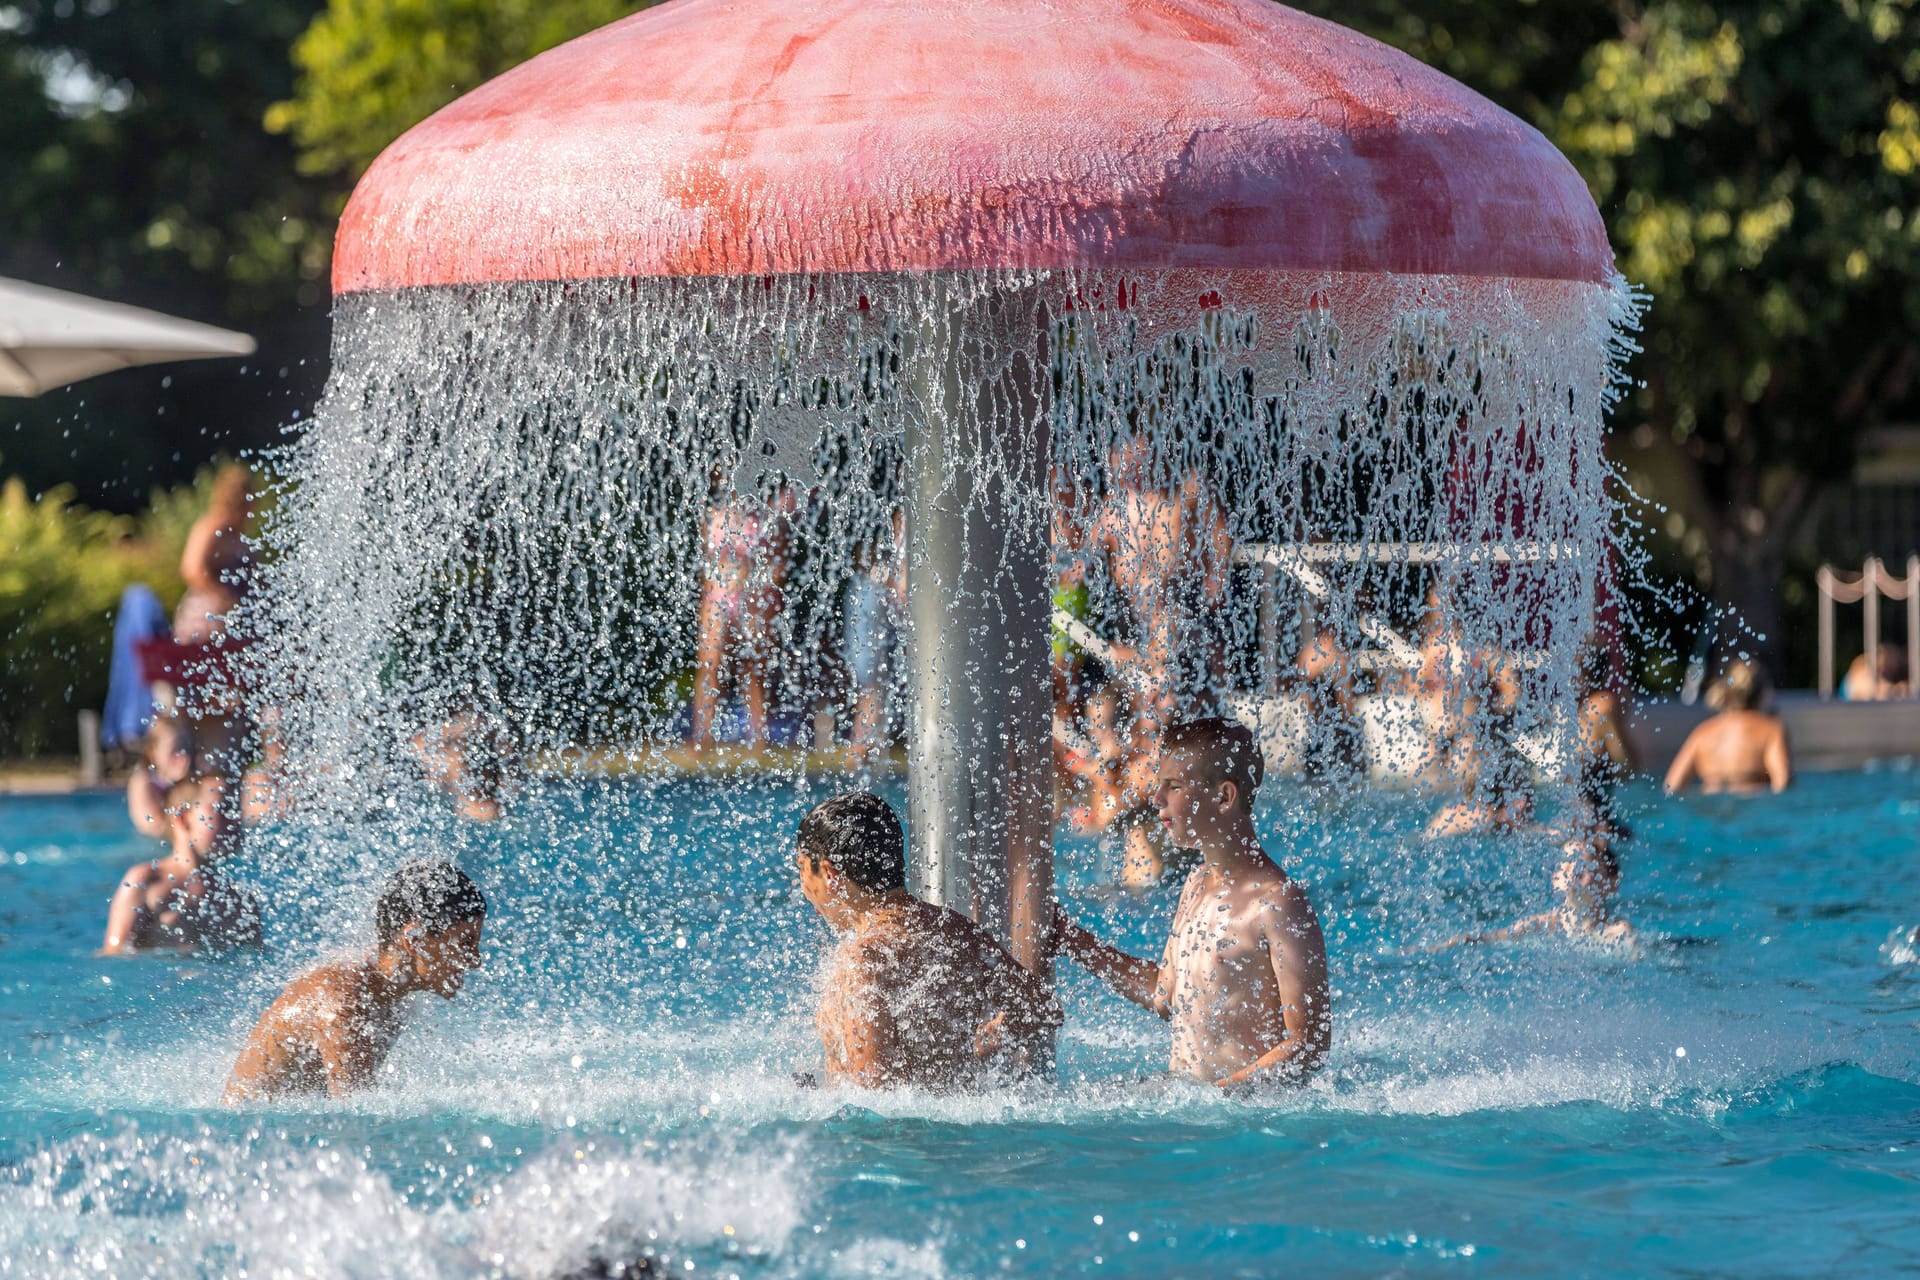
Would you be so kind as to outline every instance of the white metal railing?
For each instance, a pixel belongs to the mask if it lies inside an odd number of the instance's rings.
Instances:
[[[1333,542],[1244,544],[1235,551],[1237,563],[1262,563],[1282,566],[1292,563],[1356,563],[1368,560],[1383,563],[1433,564],[1438,563],[1519,563],[1578,558],[1579,550],[1574,544],[1522,540],[1510,542],[1465,543],[1392,541],[1353,543]]]
[[[1866,663],[1877,681],[1879,669],[1880,598],[1905,601],[1907,618],[1907,665],[1909,688],[1920,673],[1920,556],[1909,556],[1904,576],[1891,575],[1880,557],[1867,558],[1858,577],[1844,575],[1830,565],[1822,564],[1815,577],[1819,598],[1818,631],[1819,658],[1819,691],[1822,699],[1831,699],[1835,688],[1834,669],[1835,658],[1834,613],[1836,603],[1862,603]]]

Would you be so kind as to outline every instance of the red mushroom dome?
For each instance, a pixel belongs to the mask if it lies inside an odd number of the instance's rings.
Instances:
[[[1399,273],[1603,283],[1614,271],[1604,226],[1579,175],[1540,133],[1444,75],[1357,33],[1263,0],[1087,0],[1068,7],[1040,0],[673,0],[558,47],[466,95],[405,134],[377,160],[354,192],[338,231],[333,283],[338,293],[457,283],[636,276],[749,276],[1006,268]]]

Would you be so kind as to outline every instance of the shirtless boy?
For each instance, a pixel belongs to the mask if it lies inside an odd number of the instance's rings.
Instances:
[[[824,1047],[826,1081],[875,1088],[909,1085],[938,1090],[973,1087],[985,1082],[996,1065],[1013,1070],[1045,1054],[1045,1042],[1063,1018],[1045,983],[1011,958],[988,933],[964,916],[913,897],[905,887],[904,837],[899,820],[887,802],[867,792],[849,792],[818,805],[800,823],[796,861],[802,892],[841,938],[824,971],[816,1019]]]
[[[1763,675],[1752,664],[1742,661],[1734,663],[1708,691],[1707,701],[1719,713],[1695,729],[1684,742],[1665,778],[1665,791],[1675,795],[1697,779],[1704,793],[1782,791],[1791,783],[1792,769],[1789,746],[1783,721],[1759,709],[1767,688]]]
[[[1155,805],[1175,847],[1196,850],[1203,860],[1188,878],[1159,964],[1130,956],[1099,940],[1055,910],[1056,937],[1067,954],[1122,995],[1170,1020],[1172,1027],[1171,1071],[1228,1088],[1263,1080],[1301,1082],[1320,1066],[1330,1046],[1332,1027],[1324,938],[1308,896],[1260,848],[1251,806],[1264,769],[1253,734],[1236,723],[1213,717],[1176,726],[1163,737]]]
[[[449,862],[424,858],[401,866],[386,882],[375,907],[377,946],[371,954],[314,968],[293,981],[262,1015],[230,1074],[221,1098],[228,1105],[301,1093],[338,1097],[370,1085],[402,1029],[402,1004],[409,995],[428,990],[448,1000],[458,993],[468,972],[479,965],[486,901],[476,884]]]
[[[251,896],[219,875],[213,862],[229,850],[229,823],[223,811],[224,786],[217,776],[197,776],[175,782],[166,791],[161,807],[172,848],[165,857],[133,866],[125,874],[111,902],[100,956],[128,955],[140,950],[244,945],[259,942],[259,912]]]

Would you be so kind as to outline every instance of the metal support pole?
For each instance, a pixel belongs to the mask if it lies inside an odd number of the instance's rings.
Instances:
[[[78,713],[79,754],[80,760],[80,779],[83,786],[99,786],[103,779],[103,767],[101,741],[101,714],[93,710],[83,710]]]
[[[1278,607],[1279,571],[1275,565],[1263,562],[1257,566],[1260,584],[1259,627],[1259,647],[1264,677],[1261,693],[1264,700],[1273,701],[1281,692],[1283,675]]]
[[[1835,601],[1830,567],[1822,565],[1815,578],[1819,600],[1818,611],[1818,665],[1819,693],[1822,700],[1830,700],[1834,691],[1834,619]]]
[[[918,333],[906,445],[909,714],[909,836],[922,896],[968,914],[1002,940],[1016,959],[1044,977],[1051,972],[1045,945],[1052,894],[1050,559],[1046,513],[1033,499],[1047,493],[1049,372],[1040,303],[1031,293],[1000,293],[941,312]]]

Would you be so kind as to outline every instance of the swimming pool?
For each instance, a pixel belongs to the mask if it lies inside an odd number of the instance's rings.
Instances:
[[[1232,1100],[1164,1080],[1165,1029],[1066,968],[1059,1082],[984,1097],[852,1096],[797,1089],[790,1074],[818,1058],[805,1005],[825,934],[790,881],[791,829],[823,787],[611,784],[541,791],[499,830],[389,817],[340,832],[280,831],[242,854],[246,876],[280,894],[262,955],[204,959],[92,960],[116,872],[142,853],[116,797],[0,798],[0,1275],[548,1276],[651,1249],[663,1274],[739,1276],[1873,1274],[1920,1266],[1920,967],[1888,938],[1920,921],[1920,773],[1887,770],[1811,776],[1784,797],[1672,802],[1632,788],[1622,908],[1647,939],[1637,957],[1550,941],[1425,956],[1418,944],[1545,905],[1549,851],[1543,842],[1420,844],[1427,803],[1394,795],[1344,800],[1270,787],[1264,827],[1314,893],[1330,937],[1338,1023],[1331,1066],[1300,1094]],[[401,856],[450,843],[493,898],[485,967],[454,1004],[424,1003],[377,1090],[349,1101],[230,1113],[214,1100],[250,1021],[291,972],[365,934],[371,884]],[[1064,889],[1081,919],[1140,950],[1171,911],[1171,891],[1141,904],[1106,893],[1097,849],[1063,848]]]

